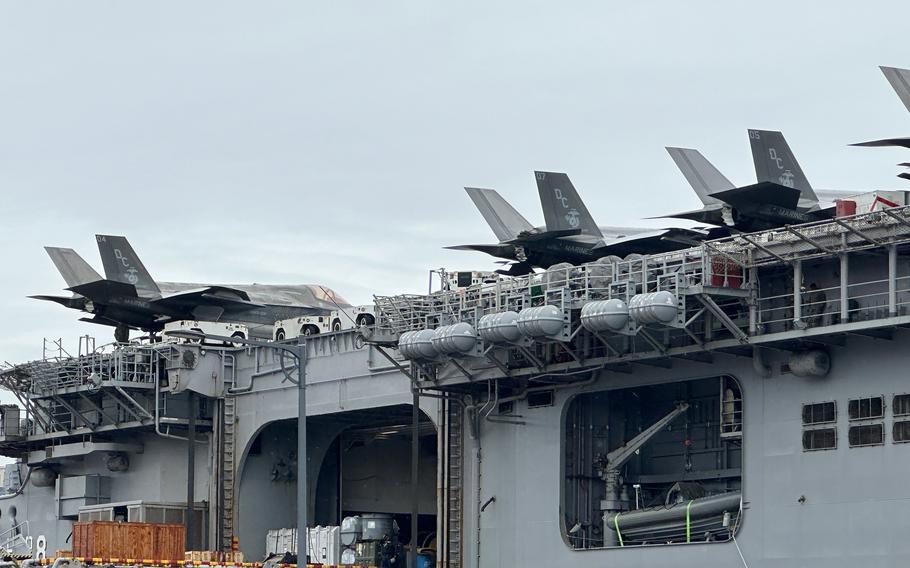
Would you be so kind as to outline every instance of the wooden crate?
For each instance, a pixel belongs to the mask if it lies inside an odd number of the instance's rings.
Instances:
[[[82,523],[74,523],[73,534],[73,553],[75,557],[86,558],[153,560],[179,561],[184,558],[185,527],[181,525],[123,522],[94,521]]]

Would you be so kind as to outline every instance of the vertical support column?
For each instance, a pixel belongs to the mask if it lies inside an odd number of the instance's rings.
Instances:
[[[337,509],[336,513],[337,525],[340,526],[344,517],[343,513],[344,511],[343,503],[344,483],[343,477],[344,463],[343,455],[345,446],[344,431],[339,434],[338,443],[337,472],[337,484],[338,488],[337,495]]]
[[[850,320],[849,311],[849,268],[848,253],[844,252],[840,256],[840,319],[841,323],[846,323]]]
[[[418,485],[419,477],[419,392],[416,384],[413,385],[412,412],[411,448],[411,540],[407,566],[415,568],[417,560],[418,532],[419,500],[419,489]]]
[[[306,342],[299,338],[294,353],[297,359],[298,373],[298,419],[297,454],[298,458],[297,487],[297,518],[298,566],[304,566],[307,562],[308,493],[307,478],[307,421],[306,388],[305,380],[306,374]]]
[[[642,285],[642,289],[641,293],[648,293],[648,256],[642,256],[641,261]]]
[[[188,407],[187,466],[187,488],[185,522],[185,550],[193,550],[195,542],[193,538],[195,528],[194,517],[195,509],[194,505],[195,501],[194,491],[195,479],[195,455],[196,433],[196,400],[194,391],[188,390]]]
[[[802,317],[802,289],[802,264],[801,260],[795,260],[793,263],[794,282],[793,280],[793,319],[794,327],[801,329],[803,326]]]
[[[897,249],[895,245],[888,246],[888,302],[889,316],[893,317],[898,314],[896,292],[897,294]]]
[[[749,269],[749,285],[750,289],[749,302],[749,333],[753,336],[757,334],[760,314],[759,310],[758,275],[755,267]]]

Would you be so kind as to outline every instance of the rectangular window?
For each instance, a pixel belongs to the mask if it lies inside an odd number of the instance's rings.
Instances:
[[[848,401],[848,414],[850,420],[858,420],[882,418],[884,413],[883,396],[872,397],[859,399],[852,399]]]
[[[903,394],[899,395],[894,395],[893,400],[893,412],[894,416],[905,416],[910,415],[910,394]]]
[[[910,442],[910,421],[896,421],[893,425],[893,442]]]
[[[822,429],[805,430],[803,433],[803,449],[807,451],[836,449],[836,428],[820,428]]]
[[[849,430],[849,443],[850,447],[874,446],[883,444],[883,424],[869,424],[861,425],[851,426]]]
[[[836,402],[827,402],[808,404],[803,405],[802,410],[802,421],[803,425],[807,425],[827,423],[832,423],[836,421]]]

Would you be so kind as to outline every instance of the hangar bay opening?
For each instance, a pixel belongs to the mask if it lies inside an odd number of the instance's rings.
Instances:
[[[665,384],[632,387],[577,395],[567,407],[564,425],[563,454],[563,537],[572,549],[726,541],[733,535],[741,519],[743,401],[740,386],[732,377],[723,376]]]

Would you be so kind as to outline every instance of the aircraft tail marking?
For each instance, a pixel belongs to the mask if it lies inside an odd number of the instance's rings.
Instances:
[[[540,199],[545,218],[546,227],[548,231],[572,230],[580,230],[581,234],[599,237],[603,237],[601,230],[593,218],[568,177],[566,173],[546,172],[537,171],[535,175]]]
[[[141,295],[150,295],[157,296],[161,295],[159,288],[126,238],[122,236],[96,235],[96,238],[104,269],[107,278],[117,282],[134,285]]]
[[[812,208],[818,206],[818,199],[814,191],[781,132],[750,129],[748,133],[758,182],[770,182],[785,186],[794,188],[800,191],[800,208]]]

